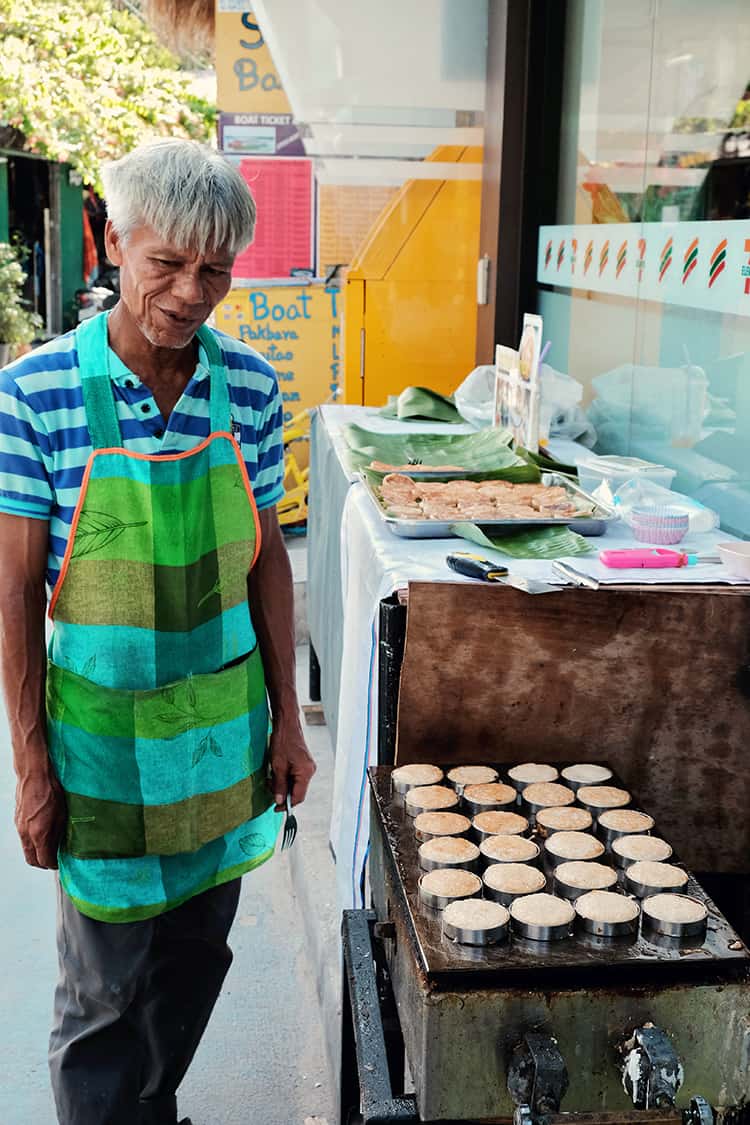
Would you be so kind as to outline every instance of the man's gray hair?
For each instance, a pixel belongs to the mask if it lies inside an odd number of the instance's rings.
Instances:
[[[202,253],[224,249],[235,255],[245,248],[253,238],[256,210],[252,194],[238,170],[217,152],[194,141],[177,139],[164,139],[143,144],[123,157],[104,166],[103,177],[108,215],[117,234],[125,241],[136,227],[146,224],[162,238],[180,248]]]

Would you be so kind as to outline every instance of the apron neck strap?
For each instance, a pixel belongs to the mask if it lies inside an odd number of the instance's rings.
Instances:
[[[196,336],[206,352],[210,370],[210,433],[230,431],[231,427],[231,407],[226,376],[226,370],[223,353],[215,334],[204,324],[198,330]]]
[[[87,422],[94,449],[118,448],[123,444],[111,384],[108,358],[107,313],[102,313],[81,323],[76,330],[76,345]],[[215,336],[204,324],[197,332],[197,336],[206,353],[210,370],[210,432],[227,431],[231,426],[231,410],[222,350]]]
[[[107,353],[108,344],[106,312],[81,322],[76,331],[76,345],[87,423],[94,449],[116,448],[122,445],[121,433],[111,386]]]

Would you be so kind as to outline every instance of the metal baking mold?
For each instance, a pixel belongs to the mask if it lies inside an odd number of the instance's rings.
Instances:
[[[610,842],[609,849],[612,860],[617,867],[625,869],[637,861],[632,858],[621,855],[613,846],[617,839],[622,839],[628,836],[646,836],[650,839],[658,840],[669,849],[668,853],[655,862],[666,862],[670,860],[673,854],[673,850],[670,844],[659,837],[651,837],[649,833],[623,833]]]
[[[525,922],[514,917],[511,906],[511,929],[513,933],[530,940],[543,942],[564,940],[569,937],[575,918],[575,911],[571,908],[569,920],[555,924],[540,924]]]
[[[614,939],[633,936],[637,933],[641,911],[639,905],[635,903],[637,911],[632,919],[616,921],[603,921],[590,918],[579,912],[577,903],[574,908],[576,912],[576,928],[596,937],[601,938]]]
[[[593,890],[610,890],[617,884],[617,875],[613,870],[608,868],[606,864],[599,864],[595,861],[566,861],[569,862],[581,862],[591,866],[607,867],[607,869],[612,871],[613,879],[609,883],[604,886],[590,887],[592,886],[582,887],[565,882],[558,874],[560,864],[555,870],[553,878],[554,892],[559,896],[569,900],[574,900],[586,893]]]
[[[485,946],[502,943],[508,940],[510,926],[510,914],[503,923],[496,926],[482,929],[471,929],[457,926],[443,919],[443,932],[446,937],[460,944],[475,946]]]
[[[582,862],[596,862],[600,860],[605,853],[604,844],[595,836],[589,832],[583,832],[580,834],[588,836],[602,849],[598,854],[587,857],[580,857],[562,856],[550,850],[549,845],[551,839],[559,833],[552,833],[544,838],[544,861],[553,869],[563,863],[573,860],[578,860]]]
[[[624,883],[626,889],[641,900],[659,894],[680,894],[684,889],[688,882],[687,873],[683,872],[685,876],[685,881],[677,885],[673,884],[663,885],[646,884],[639,882],[629,874],[629,868],[625,868]]]
[[[475,891],[465,895],[452,895],[448,896],[436,894],[423,887],[423,882],[424,876],[421,876],[418,882],[418,891],[420,900],[427,906],[434,910],[441,911],[451,902],[468,898],[481,897],[482,887],[482,880],[476,875],[478,885]]]
[[[461,817],[465,824],[461,831],[452,833],[438,832],[431,832],[415,826],[415,835],[417,840],[421,843],[435,838],[452,837],[466,837],[471,828],[471,821],[461,813],[457,813],[452,810],[442,810]]]
[[[538,865],[541,855],[541,849],[537,843],[520,834],[511,836],[511,839],[524,840],[531,850],[533,849],[527,857],[519,858],[499,858],[495,856],[488,855],[483,846],[487,840],[495,837],[486,837],[479,846],[480,850],[480,855],[486,866],[516,862],[534,866]]]
[[[421,848],[418,854],[420,868],[424,871],[427,872],[439,869],[461,869],[476,873],[480,863],[480,854],[477,847],[477,854],[470,858],[452,862],[444,860],[440,860],[432,859],[421,854]],[[442,837],[445,838],[459,838],[463,839],[466,837]]]
[[[644,929],[649,930],[666,937],[681,940],[698,937],[703,941],[706,935],[708,920],[708,911],[703,903],[691,896],[676,893],[675,897],[683,898],[704,908],[705,914],[703,918],[689,922],[678,922],[662,919],[648,913],[648,897],[655,897],[653,894],[645,898],[641,904],[642,922]],[[666,893],[673,894],[672,890],[658,893]]]

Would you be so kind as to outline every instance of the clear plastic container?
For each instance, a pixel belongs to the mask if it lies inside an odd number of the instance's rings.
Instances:
[[[636,458],[613,455],[601,456],[591,453],[585,453],[575,459],[581,488],[590,494],[606,480],[614,493],[626,481],[639,478],[648,480],[665,488],[669,489],[676,474],[676,470]]]

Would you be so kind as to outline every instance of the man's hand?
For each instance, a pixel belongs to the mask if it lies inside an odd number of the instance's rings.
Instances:
[[[66,807],[63,791],[49,763],[46,769],[25,775],[17,781],[15,822],[27,864],[33,867],[53,869],[58,868],[57,853],[66,825]]]
[[[306,746],[299,721],[287,724],[282,722],[274,727],[271,740],[271,787],[278,812],[284,810],[287,793],[291,795],[291,805],[298,805],[304,800],[311,780],[316,770],[316,765]]]

